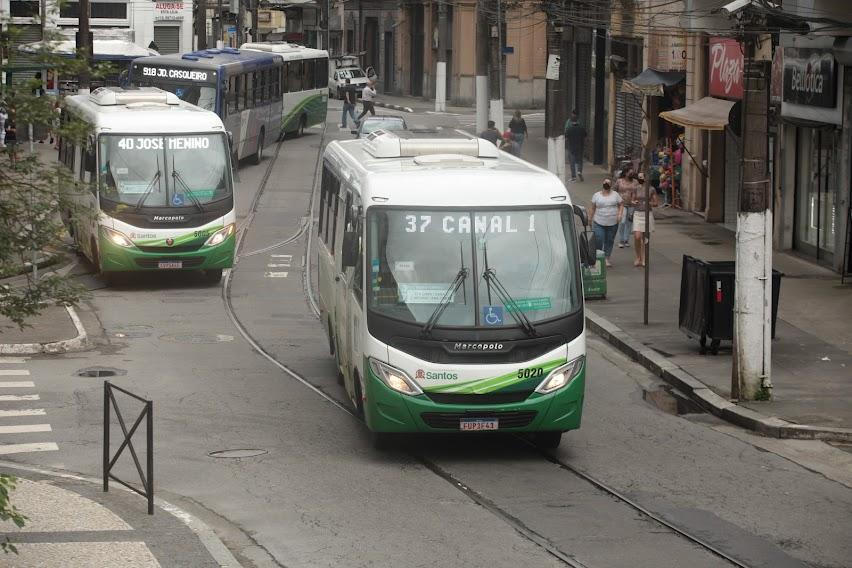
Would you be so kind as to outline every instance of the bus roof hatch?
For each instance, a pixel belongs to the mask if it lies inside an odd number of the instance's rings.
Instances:
[[[373,133],[363,142],[365,150],[375,158],[390,158],[411,157],[431,155],[445,155],[449,154],[479,158],[499,158],[499,151],[493,143],[478,138],[466,136],[453,136],[443,133],[439,136],[430,136],[418,133],[403,131],[394,132],[381,130]]]
[[[93,91],[89,97],[91,101],[101,106],[127,105],[137,103],[150,103],[174,105],[179,105],[179,98],[173,93],[153,87],[144,87],[129,89],[125,89],[117,87],[101,87]]]

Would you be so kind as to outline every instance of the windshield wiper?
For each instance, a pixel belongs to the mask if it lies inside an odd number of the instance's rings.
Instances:
[[[462,286],[468,275],[469,271],[464,265],[464,260],[463,251],[460,244],[460,268],[455,277],[447,289],[433,312],[421,330],[422,336],[428,336],[445,310],[451,302],[457,290]]]
[[[161,171],[159,163],[159,157],[157,157],[157,170],[153,177],[151,181],[148,185],[138,201],[135,207],[136,211],[139,211],[146,200],[153,190],[154,186],[160,179],[161,175]]]
[[[188,185],[183,179],[180,173],[176,169],[174,163],[174,155],[173,158],[172,173],[172,177],[184,187],[186,191],[186,194],[197,208],[204,214],[205,210],[199,199],[194,195],[191,189]]]
[[[456,291],[462,286],[468,275],[468,269],[462,266],[456,276],[444,294],[430,317],[422,329],[421,334],[425,336],[429,335],[440,317],[451,302]]]
[[[536,336],[537,332],[534,325],[529,319],[521,310],[517,303],[499,280],[494,269],[488,266],[487,243],[484,247],[484,254],[485,270],[482,275],[488,285],[489,297],[489,303],[491,302],[490,295],[490,291],[492,286],[509,313],[528,335],[532,336]]]

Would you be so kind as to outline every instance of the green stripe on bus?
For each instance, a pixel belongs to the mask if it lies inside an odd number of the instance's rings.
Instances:
[[[438,393],[475,394],[484,394],[504,389],[530,380],[530,377],[518,377],[518,370],[513,371],[496,377],[491,377],[447,385],[442,385],[434,387],[424,387],[423,391]],[[542,369],[542,375],[535,379],[539,383],[549,372],[566,363],[568,359],[562,358],[522,368],[527,369]]]
[[[282,118],[282,128],[286,131],[297,130],[301,116],[304,112],[308,115],[307,125],[311,125],[325,120],[327,105],[327,101],[323,94],[314,94],[302,100],[288,112],[288,114]]]

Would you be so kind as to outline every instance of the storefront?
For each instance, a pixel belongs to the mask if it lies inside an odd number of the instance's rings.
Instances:
[[[844,217],[847,213],[848,203],[844,191],[848,192],[848,181],[842,181],[843,162],[850,160],[848,153],[844,153],[843,132],[844,67],[837,62],[831,49],[819,49],[787,47],[784,51],[781,115],[785,131],[785,160],[792,160],[793,172],[788,168],[788,178],[784,189],[792,189],[792,248],[804,255],[839,270],[844,243],[840,228],[846,225]]]

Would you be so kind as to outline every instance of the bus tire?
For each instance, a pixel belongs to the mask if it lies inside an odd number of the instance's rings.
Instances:
[[[363,396],[363,392],[360,378],[357,372],[353,376],[354,387],[354,391],[355,399],[354,404],[357,418],[358,417],[364,420],[365,416]]]
[[[203,277],[205,282],[210,285],[218,285],[221,279],[223,272],[221,268],[217,269],[207,269],[203,271]]]
[[[560,444],[563,432],[559,431],[547,431],[543,432],[537,432],[534,436],[534,441],[539,447],[547,449],[556,449]]]
[[[256,151],[252,158],[252,162],[256,165],[261,163],[262,158],[264,143],[265,134],[265,130],[262,128],[258,136],[258,142]]]

